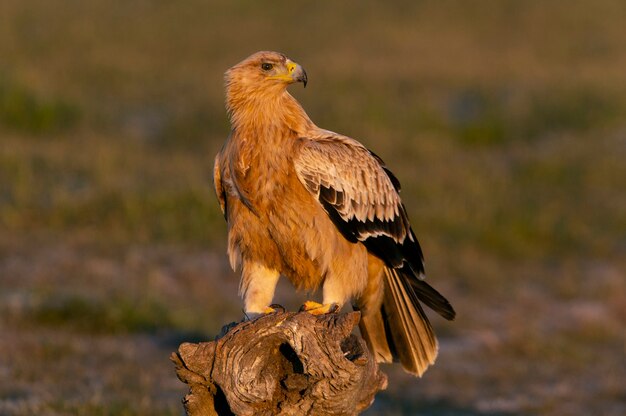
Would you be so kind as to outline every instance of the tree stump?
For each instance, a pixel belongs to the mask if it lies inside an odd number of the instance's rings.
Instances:
[[[386,388],[387,380],[367,348],[363,339],[352,333],[360,318],[360,312],[314,316],[309,313],[277,312],[249,321],[227,325],[215,341],[195,344],[183,343],[171,357],[180,380],[188,385],[190,391],[183,401],[188,416],[240,415],[356,415],[371,405],[377,392]]]

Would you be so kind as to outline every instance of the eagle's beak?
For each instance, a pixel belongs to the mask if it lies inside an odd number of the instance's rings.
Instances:
[[[299,64],[289,61],[287,65],[288,74],[294,82],[302,82],[305,88],[308,80],[306,72]]]

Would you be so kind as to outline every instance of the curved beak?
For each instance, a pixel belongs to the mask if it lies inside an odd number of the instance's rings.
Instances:
[[[306,72],[300,65],[294,62],[290,61],[287,64],[288,73],[291,78],[294,82],[302,82],[305,88],[308,80]]]

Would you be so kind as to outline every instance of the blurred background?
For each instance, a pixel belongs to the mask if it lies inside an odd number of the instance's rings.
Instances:
[[[309,88],[290,88],[319,126],[358,138],[386,161],[403,185],[403,197],[426,256],[428,280],[455,304],[459,318],[451,324],[431,314],[441,344],[438,362],[420,380],[409,377],[396,366],[384,366],[391,383],[365,415],[626,415],[624,327],[626,312],[626,3],[620,0],[522,1],[421,1],[299,2],[205,1],[3,0],[0,4],[0,415],[181,415],[185,386],[177,380],[168,357],[180,342],[212,339],[223,324],[242,318],[237,275],[230,270],[225,252],[225,226],[212,187],[212,160],[230,130],[223,104],[223,71],[257,50],[280,50],[305,67],[309,76]],[[286,304],[293,296],[293,289],[283,285],[275,300]]]

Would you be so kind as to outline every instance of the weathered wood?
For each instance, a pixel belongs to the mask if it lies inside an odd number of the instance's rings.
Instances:
[[[377,392],[386,388],[387,380],[370,354],[363,339],[352,333],[360,318],[359,312],[315,316],[308,313],[279,312],[225,327],[216,341],[196,344],[183,343],[171,358],[175,364],[178,377],[189,386],[190,391],[183,401],[188,416],[237,415],[356,415],[371,405]]]

